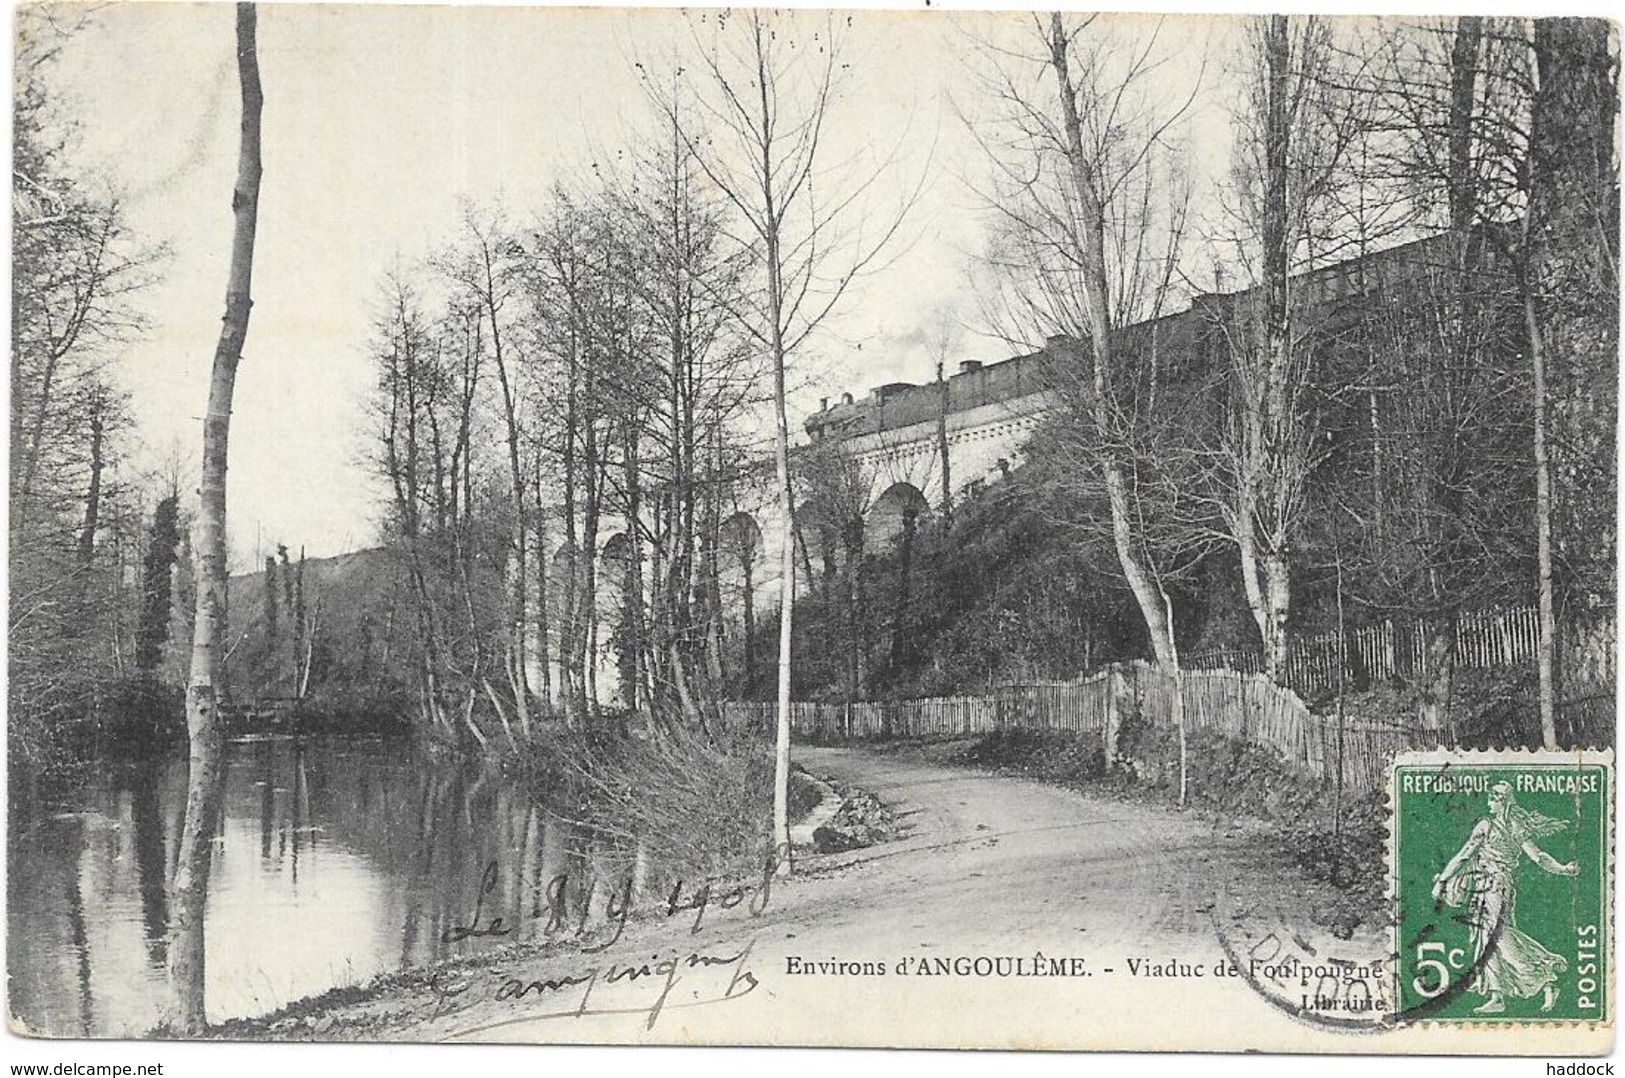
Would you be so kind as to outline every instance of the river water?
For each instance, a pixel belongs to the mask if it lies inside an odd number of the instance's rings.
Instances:
[[[267,1013],[291,1001],[338,986],[361,984],[382,972],[541,935],[555,909],[583,917],[615,889],[609,882],[630,872],[625,860],[586,841],[584,829],[542,809],[498,767],[426,754],[404,743],[381,740],[264,738],[228,744],[226,787],[206,909],[206,1000],[210,1022]],[[57,1036],[139,1036],[159,1022],[165,990],[168,874],[177,851],[185,793],[185,762],[176,760],[108,766],[55,804],[13,805],[8,880],[10,1011],[31,1030]],[[481,926],[501,916],[506,934],[460,938],[478,903]]]

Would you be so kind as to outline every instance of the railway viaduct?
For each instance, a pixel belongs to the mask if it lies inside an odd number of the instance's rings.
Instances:
[[[888,383],[857,399],[849,392],[833,403],[828,399],[803,423],[807,439],[792,448],[794,470],[801,477],[794,542],[816,547],[819,509],[803,475],[807,460],[827,448],[840,456],[846,481],[844,515],[862,518],[862,546],[868,552],[884,551],[901,533],[908,513],[923,521],[941,511],[944,479],[939,420],[945,416],[949,482],[954,500],[998,480],[1021,462],[1024,444],[1056,402],[1054,392],[1045,386],[1044,371],[1063,340],[1055,337],[1044,350],[991,363],[965,359],[947,380],[945,403],[941,384]],[[758,618],[778,606],[783,518],[771,475],[737,489],[719,535],[718,554],[722,602],[739,617],[750,607]],[[598,696],[607,703],[619,698],[618,675],[607,641],[601,635],[595,657]],[[626,538],[618,526],[604,527],[598,553],[603,564],[623,555]],[[599,589],[599,621],[608,625],[621,601],[612,586]],[[812,564],[804,548],[795,554],[798,565]]]
[[[898,383],[881,384],[860,400],[848,393],[832,404],[827,398],[804,423],[808,441],[792,450],[802,463],[827,448],[845,464],[838,515],[862,517],[864,550],[878,553],[900,534],[906,513],[923,519],[941,511],[946,473],[953,501],[998,480],[1021,462],[1025,443],[1057,401],[1043,374],[1053,352],[1045,350],[992,363],[964,360],[945,385]],[[734,555],[753,550],[765,573],[775,574],[784,520],[771,483],[757,484],[737,496],[738,511],[724,523],[724,549]],[[817,506],[815,484],[804,479],[797,510],[797,542],[817,543],[811,532],[830,510]],[[940,424],[945,427],[948,467],[944,469]],[[776,575],[760,578],[759,585],[777,584]],[[1056,337],[1050,350],[1063,343]]]
[[[974,490],[997,482],[1022,462],[1026,442],[1060,401],[1053,376],[1059,364],[1079,362],[1073,340],[1052,336],[1040,350],[990,363],[964,359],[946,383],[890,383],[877,386],[861,399],[849,393],[832,403],[828,398],[804,422],[806,440],[792,448],[792,469],[801,478],[792,541],[798,544],[792,563],[810,576],[831,540],[819,521],[861,522],[863,551],[881,553],[900,535],[909,514],[922,521],[941,510],[945,475],[955,502]],[[719,571],[724,605],[737,613],[751,606],[759,615],[777,607],[784,520],[770,475],[737,489],[719,537]],[[1369,303],[1371,296],[1407,287],[1443,250],[1434,236],[1302,274],[1293,280],[1301,303],[1332,320]],[[1188,308],[1124,328],[1124,345],[1131,351],[1149,348],[1150,362],[1167,365],[1172,376],[1186,366],[1217,364],[1224,337],[1218,326],[1239,317],[1247,291],[1197,296]],[[839,508],[820,507],[806,474],[823,449],[843,468]],[[607,561],[624,539],[610,527],[598,555]],[[947,469],[943,467],[939,421],[946,427]],[[613,684],[613,672],[605,670],[599,685]],[[797,580],[798,593],[811,584]]]

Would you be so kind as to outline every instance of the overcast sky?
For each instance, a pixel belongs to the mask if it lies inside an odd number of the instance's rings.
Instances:
[[[318,555],[370,543],[380,492],[359,462],[366,434],[362,405],[373,375],[366,347],[380,276],[395,258],[416,261],[455,231],[462,198],[501,199],[521,218],[556,181],[568,180],[624,137],[642,102],[631,63],[687,34],[676,12],[570,11],[410,7],[378,8],[265,6],[259,22],[260,58],[265,95],[262,186],[251,328],[236,391],[230,463],[230,509],[234,563],[246,564],[256,543],[303,545]],[[239,110],[230,4],[111,6],[65,48],[55,78],[82,125],[81,156],[106,168],[125,191],[129,220],[138,232],[170,245],[162,284],[140,298],[152,328],[121,363],[149,457],[161,459],[177,444],[193,459],[227,270]],[[820,361],[804,365],[831,392],[921,374],[887,342],[911,332],[910,312],[955,292],[963,247],[975,245],[974,213],[955,184],[936,183],[919,209],[931,232],[855,295],[837,330],[816,342]],[[900,117],[912,117],[916,135],[960,136],[941,103],[938,20],[876,15],[854,37],[855,78],[839,118],[850,130],[895,137]],[[922,159],[911,151],[898,164],[918,171]],[[861,363],[848,353],[848,341],[863,341]]]
[[[664,55],[689,34],[677,11],[438,7],[270,6],[262,4],[258,39],[265,95],[262,186],[251,327],[236,390],[230,461],[230,521],[236,566],[279,541],[325,556],[372,542],[381,491],[360,463],[367,431],[362,405],[374,375],[366,347],[381,276],[394,260],[417,261],[455,232],[461,199],[500,200],[521,220],[553,183],[580,175],[599,154],[630,138],[642,106],[632,62]],[[161,284],[141,298],[152,328],[122,362],[149,460],[162,460],[176,445],[195,460],[209,364],[218,331],[229,247],[239,108],[230,4],[126,4],[109,6],[64,49],[55,81],[83,125],[80,154],[116,176],[134,229],[171,247]],[[954,108],[975,107],[965,75],[969,39],[1018,30],[1024,17],[864,11],[854,14],[849,40],[850,81],[834,121],[833,154],[902,148],[877,196],[882,204],[931,174],[893,262],[852,291],[840,317],[801,357],[799,417],[825,396],[933,376],[918,334],[933,309],[947,303],[969,330],[960,358],[1003,359],[1010,350],[987,335],[966,279],[966,261],[981,246],[981,204],[965,182],[978,176],[980,151]],[[1184,93],[1196,62],[1208,55],[1210,85],[1191,117],[1192,165],[1200,178],[1222,168],[1229,92],[1222,71],[1234,58],[1235,22],[1176,18],[1164,31],[1176,61],[1168,70],[1170,97]]]

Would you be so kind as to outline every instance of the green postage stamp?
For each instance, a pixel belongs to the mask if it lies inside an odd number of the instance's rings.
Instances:
[[[1608,1022],[1612,1016],[1613,964],[1611,923],[1613,770],[1611,752],[1516,752],[1492,753],[1437,752],[1401,755],[1393,765],[1391,859],[1394,911],[1398,1017],[1405,1021],[1466,1022]]]

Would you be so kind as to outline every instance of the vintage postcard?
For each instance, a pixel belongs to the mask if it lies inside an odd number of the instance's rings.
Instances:
[[[1016,12],[43,2],[14,11],[6,996],[12,1034],[51,1041],[455,1042],[1590,1056],[1614,1046],[1619,30],[1602,18],[1229,16]]]

